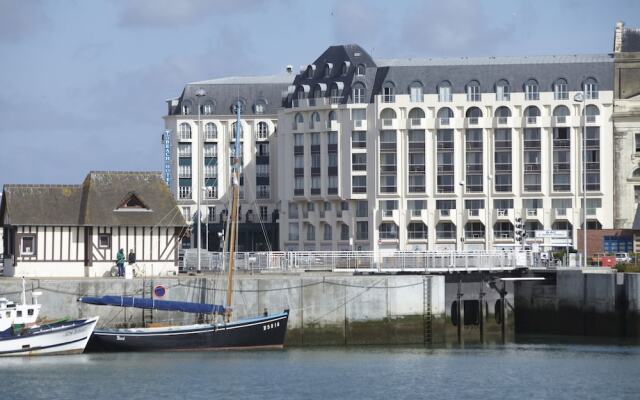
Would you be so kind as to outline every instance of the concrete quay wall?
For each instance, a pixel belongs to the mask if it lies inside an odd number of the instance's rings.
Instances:
[[[516,334],[540,334],[623,337],[640,339],[640,273],[617,273],[609,270],[599,269],[597,270],[562,270],[544,273],[535,272],[534,275],[545,277],[545,281],[517,282],[515,289],[515,303],[516,309],[515,326]]]
[[[271,274],[241,275],[235,280],[234,299],[234,318],[254,317],[266,311],[273,313],[289,309],[290,314],[287,337],[287,345],[429,344],[442,345],[483,342],[498,342],[502,340],[500,320],[496,318],[494,305],[499,295],[482,282],[482,277],[471,274],[456,276],[388,275],[357,276],[328,273],[305,273],[301,274]],[[140,296],[155,285],[162,285],[168,290],[164,300],[223,303],[226,295],[226,280],[221,277],[203,276],[158,277],[152,280],[107,278],[47,279],[30,279],[26,281],[28,300],[33,289],[42,292],[39,302],[43,304],[41,314],[42,319],[77,318],[99,315],[101,327],[142,326],[145,319],[149,322],[149,311],[136,309],[87,305],[76,301],[79,296],[126,295]],[[194,324],[196,316],[192,314],[153,311],[153,323]],[[19,300],[22,283],[20,279],[0,278],[0,296]],[[513,321],[511,308],[507,308],[507,338],[513,338]],[[466,305],[460,307],[460,327],[453,319],[457,299]],[[511,294],[508,303],[513,304],[513,298]],[[464,297],[457,297],[462,290]]]

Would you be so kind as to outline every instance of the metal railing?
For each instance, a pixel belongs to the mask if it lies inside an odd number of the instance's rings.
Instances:
[[[502,271],[523,268],[539,267],[537,259],[530,251],[511,250],[513,251],[423,251],[419,252],[401,251],[305,251],[275,252],[236,252],[235,263],[237,270],[247,272],[280,272],[325,271],[348,272],[364,271],[377,272],[445,272],[468,271]],[[201,256],[201,267],[203,272],[223,272],[229,264],[229,253],[211,252],[202,251]],[[181,268],[186,271],[194,271],[197,264],[197,249],[187,249],[184,255]]]

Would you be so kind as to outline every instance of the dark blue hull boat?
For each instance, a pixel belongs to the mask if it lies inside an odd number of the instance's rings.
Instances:
[[[127,351],[182,351],[263,348],[283,348],[289,314],[288,310],[283,313],[262,317],[237,321],[229,323],[211,324],[200,324],[180,326],[118,329],[99,329],[95,330],[87,346],[87,351],[102,352]]]

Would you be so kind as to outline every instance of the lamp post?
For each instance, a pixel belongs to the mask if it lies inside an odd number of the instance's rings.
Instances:
[[[585,112],[585,108],[584,104],[585,100],[585,96],[584,92],[577,92],[574,96],[574,101],[578,103],[582,104],[579,115],[580,117],[580,125],[582,136],[582,193],[583,199],[582,212],[583,234],[583,267],[587,268],[587,257],[588,253],[587,246],[587,218],[586,209],[587,205],[586,186],[586,167],[587,163],[586,160],[587,156],[586,145],[586,137],[584,116]]]
[[[459,226],[463,222],[464,216],[460,214],[465,211],[464,204],[464,188],[465,182],[460,180],[459,184],[460,192],[460,201],[461,203],[459,207],[456,207],[456,229],[462,229],[462,233],[460,237],[460,251],[464,250],[464,227]],[[458,210],[462,210],[459,214]]]
[[[198,145],[197,154],[197,176],[198,180],[196,184],[197,193],[196,197],[197,203],[197,220],[198,224],[197,241],[197,273],[201,272],[201,255],[202,237],[201,233],[202,227],[201,198],[203,191],[203,185],[200,184],[203,182],[202,170],[203,170],[202,166],[203,162],[202,152],[204,140],[201,125],[201,120],[200,99],[206,95],[205,89],[200,88],[195,91],[196,100],[196,104],[198,112],[198,121],[197,128],[198,134],[197,147]]]

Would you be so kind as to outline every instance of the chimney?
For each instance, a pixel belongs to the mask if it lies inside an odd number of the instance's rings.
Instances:
[[[619,53],[623,50],[621,50],[622,46],[622,39],[624,28],[624,22],[620,21],[619,20],[616,24],[615,30],[614,43],[614,53]]]
[[[286,71],[288,74],[292,74],[293,70],[293,69],[292,65],[287,65],[286,67]]]

